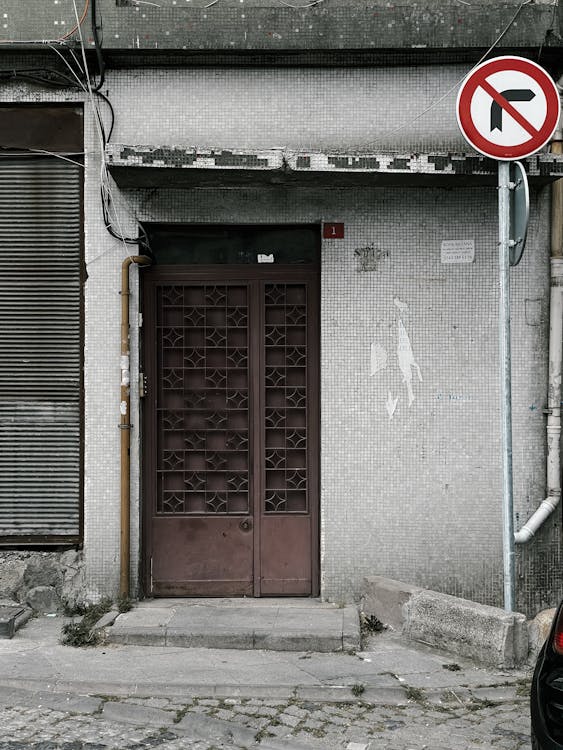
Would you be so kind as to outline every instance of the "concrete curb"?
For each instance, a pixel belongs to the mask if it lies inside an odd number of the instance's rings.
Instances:
[[[364,579],[362,609],[367,616],[371,615],[398,630],[407,638],[454,654],[471,658],[488,665],[505,668],[514,668],[525,663],[528,655],[528,631],[525,615],[518,613],[508,613],[500,609],[433,591],[419,588],[383,577],[369,577]]]
[[[288,700],[308,701],[314,703],[365,703],[375,705],[402,706],[419,701],[436,704],[452,703],[456,702],[460,704],[491,700],[497,703],[514,703],[518,688],[512,685],[504,686],[500,694],[494,686],[472,688],[451,686],[417,689],[415,698],[407,683],[394,686],[324,685],[276,685],[262,684],[248,685],[226,684],[209,684],[109,683],[93,681],[58,681],[47,684],[41,680],[0,680],[0,705],[8,705],[15,700],[19,703],[35,705],[39,698],[43,705],[57,709],[72,710],[81,713],[93,713],[99,710],[101,699],[95,696],[128,697],[150,697],[156,694],[163,697],[180,699],[191,698]],[[140,708],[127,709],[133,722]],[[112,703],[108,703],[106,713],[114,710]],[[523,695],[522,701],[529,700]]]

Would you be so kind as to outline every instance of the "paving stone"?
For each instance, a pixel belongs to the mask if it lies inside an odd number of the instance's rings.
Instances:
[[[13,699],[26,699],[27,705],[10,706],[3,702],[2,715],[3,736],[0,740],[0,750],[152,750],[208,750],[213,746],[220,750],[242,750],[247,747],[263,750],[352,750],[355,744],[371,750],[529,750],[529,714],[526,698],[514,700],[505,686],[483,688],[498,705],[490,706],[467,702],[447,704],[442,711],[435,703],[413,703],[406,705],[371,705],[355,702],[334,704],[295,700],[290,701],[253,699],[244,703],[234,698],[228,703],[205,695],[196,703],[154,696],[131,696],[105,703],[101,715],[90,710],[100,705],[100,699],[86,696],[74,698],[93,702],[82,706],[85,712],[74,715],[72,703],[62,694],[48,699],[41,693],[32,693],[38,703],[31,705],[29,691],[14,692]],[[188,711],[178,724],[173,723],[178,709]],[[224,717],[204,715],[220,706]],[[264,738],[258,745],[254,740],[259,731]],[[5,737],[17,745],[8,746]],[[47,743],[55,743],[51,749]]]
[[[213,740],[217,739],[242,744],[254,744],[256,732],[252,729],[239,726],[235,724],[211,717],[204,716],[200,714],[187,713],[174,727],[174,731],[187,734],[191,738]]]
[[[301,722],[301,718],[284,712],[278,716],[279,721],[288,726],[293,727],[297,726]]]
[[[155,726],[164,727],[173,723],[175,716],[173,712],[165,711],[161,709],[135,705],[122,702],[115,702],[111,701],[104,704],[102,711],[102,715],[106,721],[113,721],[130,723],[153,727]]]

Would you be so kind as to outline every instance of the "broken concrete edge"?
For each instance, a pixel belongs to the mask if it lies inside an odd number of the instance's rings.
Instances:
[[[530,654],[528,627],[525,615],[516,612],[508,613],[501,609],[378,576],[364,578],[361,608],[365,615],[374,616],[383,623],[402,633],[408,639],[496,667],[511,669],[526,664]]]
[[[111,627],[120,615],[119,609],[110,609],[110,611],[101,616],[99,620],[93,625],[90,631],[90,636],[99,635],[104,641],[107,637],[107,628]]]
[[[361,648],[361,631],[358,613],[356,607],[345,607],[343,610],[342,635],[342,651],[347,653],[356,652]]]

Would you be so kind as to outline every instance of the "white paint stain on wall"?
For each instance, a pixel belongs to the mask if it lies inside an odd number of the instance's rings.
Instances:
[[[419,367],[415,360],[411,345],[410,339],[401,319],[399,317],[398,326],[398,335],[397,354],[399,362],[399,367],[403,375],[403,381],[406,385],[408,396],[409,408],[414,400],[414,396],[412,384],[413,377],[412,370],[416,370],[420,383],[423,380],[421,372]]]
[[[388,414],[390,421],[393,417],[397,406],[398,401],[398,397],[394,399],[393,398],[391,390],[389,390],[387,399],[385,403],[386,410]]]
[[[386,349],[379,344],[372,341],[370,355],[370,376],[374,375],[378,372],[386,368],[388,364],[388,355]]]
[[[400,313],[406,313],[409,311],[409,307],[407,303],[403,302],[399,297],[394,297],[393,301],[395,306],[396,306]]]

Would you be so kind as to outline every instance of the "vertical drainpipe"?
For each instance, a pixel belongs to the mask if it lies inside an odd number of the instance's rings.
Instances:
[[[129,324],[129,299],[130,295],[129,276],[129,268],[132,263],[141,266],[151,265],[151,259],[146,256],[129,256],[122,262],[121,289],[121,358],[120,362],[121,374],[120,422],[119,426],[121,433],[121,497],[120,516],[121,520],[120,541],[120,582],[119,591],[121,597],[129,597],[130,536],[130,377],[130,347]]]
[[[552,184],[551,195],[551,252],[549,357],[547,409],[546,497],[521,529],[514,535],[516,543],[521,544],[529,542],[544,522],[553,512],[560,502],[561,496],[561,463],[560,450],[561,428],[562,365],[563,357],[563,179],[558,179]],[[563,154],[563,122],[560,120],[551,145],[551,153]],[[563,76],[557,84],[561,94],[563,82]]]

